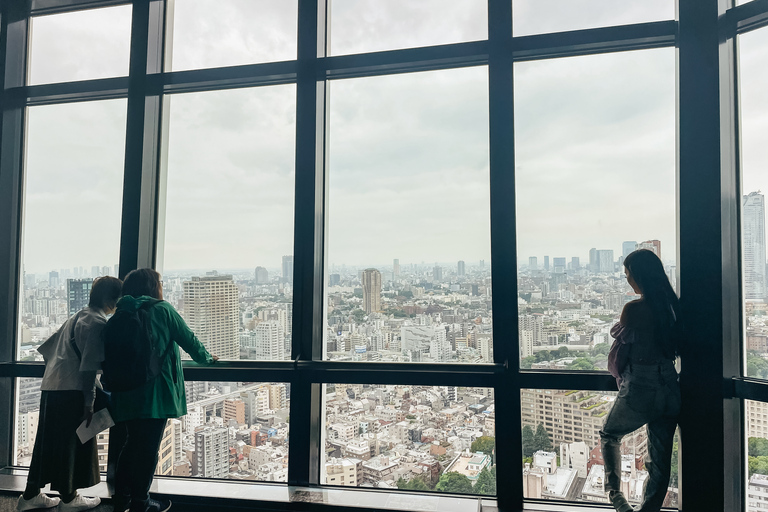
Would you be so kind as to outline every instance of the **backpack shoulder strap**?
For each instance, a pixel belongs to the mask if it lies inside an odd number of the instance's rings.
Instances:
[[[77,346],[75,338],[75,327],[80,316],[80,312],[75,314],[70,331],[70,337],[69,342],[73,350],[77,356],[78,360],[82,361],[82,354],[80,350]]]

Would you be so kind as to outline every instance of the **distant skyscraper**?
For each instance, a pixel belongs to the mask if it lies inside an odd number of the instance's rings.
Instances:
[[[637,249],[637,242],[635,241],[626,241],[622,243],[622,259],[624,259],[632,252]]]
[[[69,316],[73,315],[79,311],[88,304],[91,289],[93,281],[90,277],[85,279],[67,279],[67,304]]]
[[[745,290],[745,298],[749,300],[763,300],[766,295],[766,249],[765,226],[765,200],[764,195],[757,191],[743,197],[742,206],[743,269]]]
[[[597,272],[606,273],[612,273],[614,270],[614,265],[613,250],[598,250],[597,255],[598,267]]]
[[[637,244],[637,249],[647,249],[653,251],[661,260],[661,242],[658,240],[648,240],[641,243]]]
[[[330,274],[329,279],[329,285],[331,286],[335,286],[339,285],[340,281],[340,274],[334,273],[336,274]]]
[[[581,268],[580,265],[580,258],[578,257],[572,257],[571,264],[571,269],[574,270],[578,270]]]
[[[293,283],[293,255],[287,255],[282,257],[282,274],[283,282],[288,283]]]
[[[362,276],[363,298],[364,311],[368,314],[373,312],[377,312],[381,310],[381,273],[376,269],[370,268],[363,271]]]
[[[110,267],[108,266],[103,266],[101,269],[101,276],[109,276],[110,274]]]
[[[259,266],[255,268],[254,275],[256,284],[267,284],[269,281],[269,274],[266,268],[262,267],[263,266]]]
[[[50,273],[49,271],[49,287],[54,288],[58,288],[59,284],[59,272],[55,271],[51,271]]]
[[[529,264],[528,266],[530,270],[538,270],[537,256],[532,256],[534,257],[529,257]]]
[[[545,271],[549,271],[550,269],[550,260],[549,256],[544,256],[544,269]]]
[[[393,262],[393,273],[394,279],[398,279],[400,275],[400,266],[399,259],[394,259]]]
[[[100,276],[101,275],[101,270],[99,266],[92,266],[91,271],[91,277],[95,278]]]
[[[553,259],[553,271],[557,273],[560,273],[565,272],[566,266],[566,258],[564,257],[556,257],[554,258]]]
[[[197,336],[210,353],[218,356],[222,359],[239,359],[239,293],[231,275],[216,275],[203,277],[194,277],[183,283],[183,295],[184,305],[183,316],[190,328]]]
[[[442,269],[440,266],[436,265],[433,269],[433,281],[438,282],[442,281]]]
[[[459,261],[458,262],[457,273],[459,277],[462,277],[466,275],[465,262],[461,260]]]

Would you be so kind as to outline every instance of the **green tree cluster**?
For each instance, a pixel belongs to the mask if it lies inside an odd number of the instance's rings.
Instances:
[[[494,466],[489,469],[488,466],[482,470],[478,476],[478,479],[474,487],[474,492],[477,494],[487,495],[491,496],[496,495],[496,467]]]
[[[484,454],[491,455],[495,446],[495,438],[488,436],[481,436],[474,441],[471,446],[471,451],[477,453],[475,452],[480,452]]]
[[[424,491],[428,491],[433,490],[432,486],[427,483],[424,479],[420,477],[416,477],[412,478],[408,481],[405,481],[401,476],[396,483],[398,489],[409,490]]]
[[[543,424],[538,424],[535,433],[531,427],[527,425],[523,427],[522,432],[523,456],[526,458],[532,457],[533,453],[540,450],[547,451],[551,451],[553,447],[548,433]]]
[[[748,468],[750,478],[754,473],[768,475],[768,439],[750,437],[748,440]]]
[[[752,377],[765,379],[768,378],[768,362],[764,359],[756,352],[752,351],[748,351],[747,356],[747,376]]]
[[[473,493],[473,487],[471,481],[463,474],[456,472],[448,472],[441,475],[435,489],[438,491],[448,493],[457,493],[468,494]]]

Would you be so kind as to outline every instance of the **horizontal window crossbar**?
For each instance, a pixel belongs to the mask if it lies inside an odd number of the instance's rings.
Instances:
[[[128,92],[129,77],[124,77],[111,78],[29,86],[9,89],[5,92],[13,98],[17,97],[26,99],[28,105],[58,104],[72,102],[100,100],[118,98],[127,98]]]
[[[487,64],[489,43],[485,41],[472,42],[369,53],[328,57],[319,59],[318,68],[324,71],[326,77],[330,79],[337,79],[425,71],[474,66]],[[322,74],[318,79],[323,79]]]
[[[748,32],[768,25],[768,0],[753,0],[750,2],[731,9],[727,12],[725,20],[728,25],[728,34]]]
[[[195,381],[293,382],[299,380],[317,383],[325,383],[414,385],[496,387],[502,378],[512,378],[518,382],[520,388],[549,389],[571,389],[605,391],[616,391],[616,381],[607,373],[591,372],[524,371],[510,377],[501,364],[473,365],[403,363],[344,363],[320,361],[223,361],[211,366],[202,366],[189,361],[184,363],[184,376],[186,380]],[[0,377],[27,377],[42,378],[45,366],[41,363],[17,362],[0,364]],[[754,383],[758,396],[765,396],[764,401],[768,401],[768,383]],[[743,389],[753,390],[752,386]]]
[[[572,389],[598,391],[617,391],[617,386],[616,381],[610,374],[601,372],[568,372],[546,371],[522,371],[519,375],[519,388],[532,389]]]
[[[512,53],[515,61],[524,61],[612,52],[671,47],[676,45],[677,21],[663,21],[593,29],[519,37],[512,40]]]
[[[147,76],[151,89],[161,89],[167,92],[189,92],[216,89],[238,88],[292,83],[296,83],[298,64],[296,60],[279,62],[196,70],[169,72]]]
[[[730,392],[723,393],[727,397],[731,397],[764,402],[768,402],[768,381],[746,378],[735,378],[730,381],[730,389],[725,389]]]
[[[31,0],[31,15],[36,16],[53,14],[105,7],[130,4],[133,3],[129,0]]]

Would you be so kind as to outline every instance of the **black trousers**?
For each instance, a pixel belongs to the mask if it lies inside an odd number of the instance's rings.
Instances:
[[[149,493],[158,459],[158,453],[167,419],[135,419],[116,424],[126,433],[126,439],[118,458],[115,479],[115,498],[131,502],[130,511],[144,511],[149,497]]]

